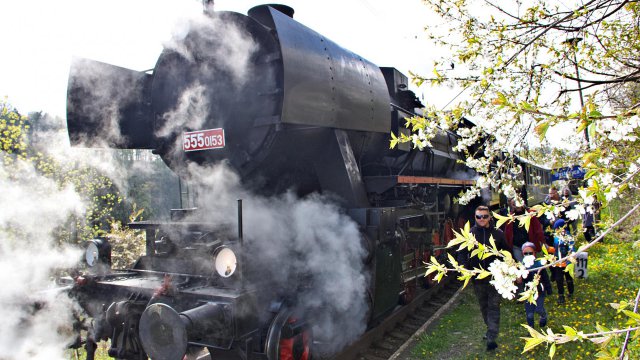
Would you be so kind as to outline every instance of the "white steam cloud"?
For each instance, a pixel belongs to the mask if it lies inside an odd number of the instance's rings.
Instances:
[[[121,143],[123,135],[120,128],[121,112],[126,106],[141,103],[143,95],[144,73],[138,72],[91,60],[77,59],[72,65],[71,80],[69,84],[72,98],[82,99],[79,101],[73,101],[73,113],[87,117],[79,123],[86,127],[91,127],[95,135],[81,141],[93,146],[106,148],[113,144]],[[89,124],[82,124],[88,120]]]
[[[209,103],[206,94],[206,87],[197,82],[182,92],[175,108],[163,115],[166,124],[156,132],[159,137],[165,137],[184,128],[201,129],[206,122],[209,111]],[[176,147],[180,149],[182,139],[178,137]]]
[[[195,182],[203,183],[204,187],[200,189],[197,201],[200,213],[207,221],[218,222],[223,225],[232,226],[236,224],[236,199],[243,199],[245,259],[261,270],[263,282],[269,283],[274,295],[295,292],[300,307],[305,311],[322,314],[313,335],[325,340],[329,351],[336,351],[357,338],[366,329],[367,315],[366,291],[369,278],[364,269],[363,260],[365,253],[360,241],[360,233],[356,223],[325,197],[314,194],[301,199],[290,193],[268,198],[249,193],[241,188],[239,179],[228,167],[221,165],[205,168],[192,165],[189,170]]]
[[[70,248],[58,247],[52,233],[54,229],[64,223],[70,214],[79,213],[83,207],[80,197],[69,187],[61,189],[54,181],[38,175],[31,164],[16,161],[10,170],[0,164],[0,186],[3,190],[3,195],[0,199],[0,245],[0,282],[2,286],[0,293],[0,318],[4,319],[0,330],[0,359],[64,359],[64,348],[73,341],[73,335],[69,328],[73,319],[73,312],[77,307],[65,294],[51,290],[54,270],[71,267],[79,258],[79,254]]]
[[[204,16],[192,19],[188,22],[184,23],[181,31],[176,31],[174,39],[164,44],[165,48],[176,51],[185,58],[193,62],[197,62],[203,59],[211,59],[215,61],[201,63],[207,67],[202,69],[204,75],[220,69],[232,74],[232,81],[229,85],[243,86],[250,78],[250,61],[253,54],[258,49],[258,45],[246,31],[239,25],[226,19],[220,18],[215,12],[212,17]],[[191,36],[194,41],[184,41],[187,36]]]

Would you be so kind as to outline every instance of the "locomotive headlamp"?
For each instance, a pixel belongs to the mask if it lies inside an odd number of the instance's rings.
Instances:
[[[229,277],[234,274],[237,266],[237,259],[235,254],[233,250],[227,247],[220,247],[215,251],[214,256],[214,262],[216,271],[220,276],[225,278]]]
[[[111,266],[111,246],[106,239],[97,239],[88,240],[87,245],[85,252],[85,260],[88,266],[93,268],[98,265],[107,266]]]

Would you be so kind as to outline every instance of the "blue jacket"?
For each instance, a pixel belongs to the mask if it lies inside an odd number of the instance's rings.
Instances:
[[[572,253],[576,250],[574,248],[575,240],[573,236],[567,235],[564,239],[555,234],[554,238],[554,242],[555,256],[559,259],[565,257],[571,253]],[[566,261],[555,265],[561,267],[566,267],[567,263]]]

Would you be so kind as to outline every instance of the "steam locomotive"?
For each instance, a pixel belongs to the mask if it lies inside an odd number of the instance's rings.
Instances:
[[[307,259],[311,250],[295,247],[300,235],[277,242],[248,232],[259,220],[246,218],[254,205],[245,199],[233,205],[235,223],[214,221],[222,212],[203,196],[197,207],[172,210],[170,221],[137,221],[129,226],[146,232],[146,254],[128,269],[111,269],[111,247],[105,238],[88,241],[85,254],[86,272],[73,278],[73,294],[91,320],[86,341],[87,359],[93,359],[97,341],[110,339],[109,355],[119,359],[181,359],[195,349],[207,348],[212,359],[309,359],[320,348],[340,348],[346,340],[382,320],[400,304],[410,302],[418,289],[427,286],[423,261],[441,252],[453,229],[469,220],[481,199],[464,208],[451,201],[462,189],[473,184],[474,173],[458,162],[456,135],[443,131],[432,141],[433,147],[420,151],[405,144],[389,150],[389,133],[405,133],[404,119],[423,106],[408,86],[408,78],[394,68],[379,67],[293,20],[293,9],[283,5],[263,5],[252,8],[247,15],[220,11],[193,22],[187,34],[165,48],[152,72],[140,72],[86,59],[74,60],[69,79],[67,117],[70,141],[76,146],[152,149],[177,175],[194,182],[202,181],[216,165],[230,169],[245,188],[265,199],[289,197],[305,200],[319,193],[332,201],[329,207],[356,229],[339,246],[356,255],[341,261],[355,267],[352,274],[364,287],[352,291],[365,312],[357,314],[352,305],[311,296],[313,288],[341,291],[321,284],[324,270],[345,265],[334,258],[317,267]],[[284,277],[268,271],[265,251],[292,246],[278,262],[295,264]],[[316,230],[313,241],[326,240]],[[342,325],[327,330],[338,318]],[[284,210],[272,210],[286,218]]]

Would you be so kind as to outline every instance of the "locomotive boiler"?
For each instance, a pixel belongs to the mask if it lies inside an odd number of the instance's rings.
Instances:
[[[349,240],[364,248],[361,270],[366,273],[367,284],[363,297],[367,307],[365,323],[373,326],[427,284],[422,261],[442,252],[441,246],[469,212],[453,203],[452,198],[473,181],[474,174],[457,162],[455,135],[442,131],[432,142],[434,146],[423,151],[404,145],[389,150],[389,132],[404,132],[404,119],[423,105],[408,88],[408,78],[394,68],[381,68],[292,19],[294,10],[284,5],[263,5],[252,8],[247,15],[219,11],[192,23],[188,33],[165,48],[152,71],[140,72],[85,59],[75,60],[69,78],[67,120],[72,145],[148,149],[159,155],[171,169],[184,178],[196,182],[192,171],[222,163],[235,171],[243,186],[266,197],[292,192],[301,198],[318,192],[334,198],[337,207],[357,225],[358,234]],[[96,341],[110,339],[109,356],[122,359],[180,359],[193,348],[207,348],[213,359],[309,359],[323,335],[314,330],[316,315],[299,299],[312,276],[302,269],[287,291],[275,291],[258,267],[247,258],[242,228],[242,206],[238,206],[238,231],[212,222],[205,203],[194,208],[173,210],[169,221],[141,221],[129,225],[146,231],[146,254],[128,269],[111,269],[109,243],[103,238],[88,242],[86,254],[87,272],[74,278],[73,293],[92,320],[86,341],[87,357],[92,359]]]

